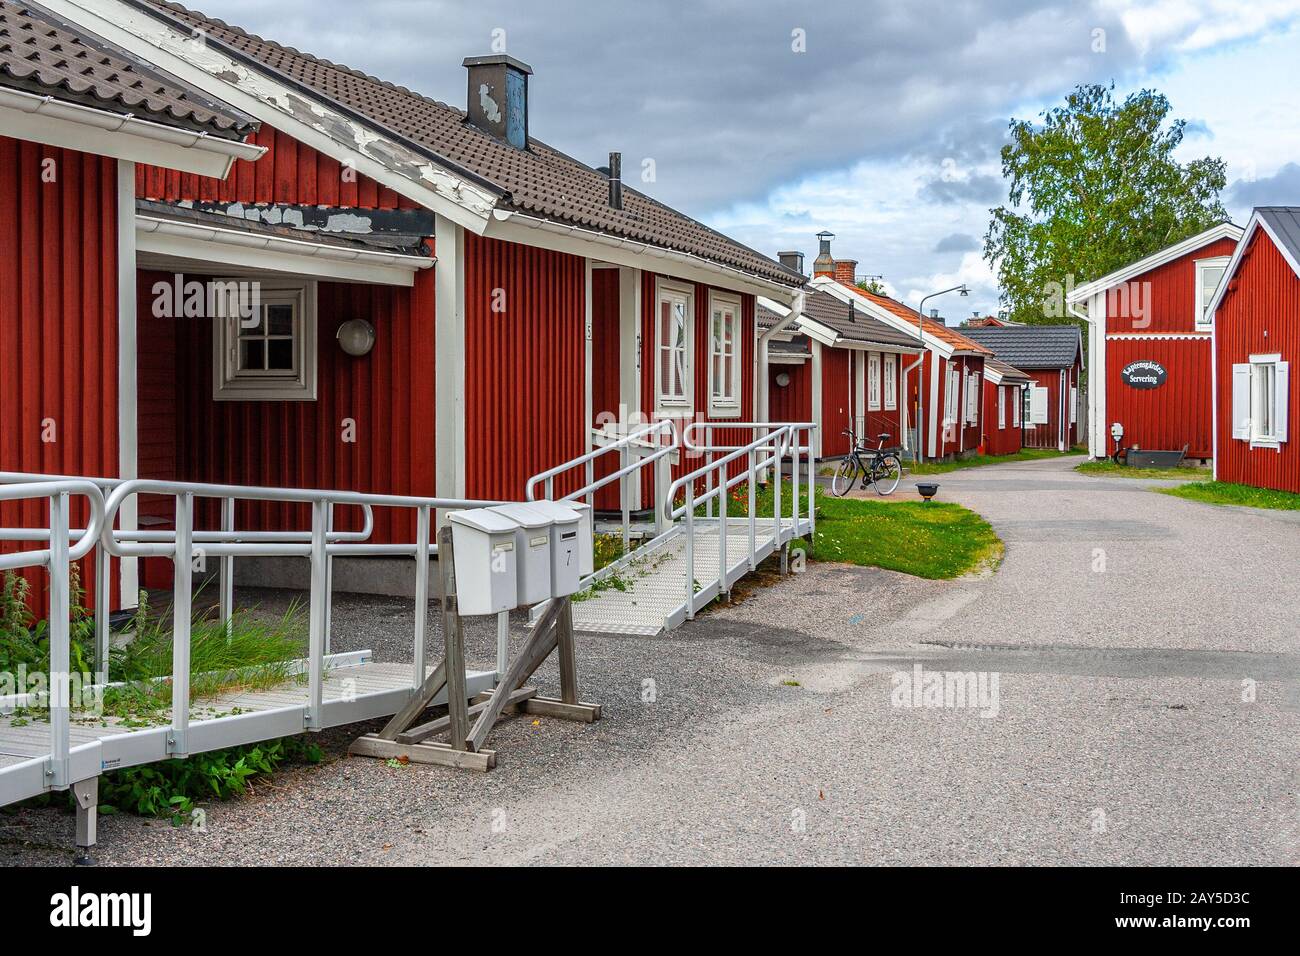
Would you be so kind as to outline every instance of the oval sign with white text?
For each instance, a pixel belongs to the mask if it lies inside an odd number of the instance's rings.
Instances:
[[[1126,366],[1121,370],[1121,378],[1130,387],[1140,389],[1153,389],[1163,385],[1167,378],[1167,371],[1161,364],[1148,360],[1134,361]]]

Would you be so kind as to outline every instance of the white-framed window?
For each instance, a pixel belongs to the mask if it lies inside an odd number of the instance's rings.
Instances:
[[[716,417],[735,417],[740,415],[741,374],[741,336],[742,332],[741,305],[738,297],[710,291],[709,296],[710,326],[710,349],[709,380],[710,414]]]
[[[1197,329],[1208,330],[1213,325],[1213,316],[1207,315],[1206,310],[1226,270],[1231,257],[1215,257],[1195,261],[1195,280],[1196,284],[1195,295],[1195,321]]]
[[[893,410],[897,409],[898,393],[898,356],[890,353],[885,355],[884,360],[884,409]]]
[[[879,353],[868,353],[868,410],[881,410],[881,357]]]
[[[316,399],[317,367],[316,338],[316,282],[307,281],[294,283],[212,280],[225,306],[219,306],[213,318],[213,399],[219,401],[311,401]]]
[[[966,380],[966,410],[965,421],[971,425],[977,425],[979,421],[980,390],[982,378],[980,374],[970,373]]]
[[[1025,421],[1031,425],[1048,424],[1048,406],[1049,388],[1031,382],[1026,392],[1024,414]]]
[[[1078,393],[1078,388],[1071,385],[1070,392],[1069,424],[1073,426],[1077,423]]]
[[[1000,430],[1006,428],[1006,386],[999,385],[997,388],[997,401],[998,427]]]
[[[656,386],[656,410],[662,414],[687,414],[692,406],[693,383],[692,374],[692,354],[694,315],[694,293],[691,287],[659,280],[657,285],[655,382]]]
[[[1233,364],[1233,438],[1250,441],[1251,447],[1268,447],[1279,448],[1288,438],[1289,363],[1281,360],[1280,354],[1250,355],[1248,363]]]
[[[1022,389],[1015,387],[1013,390],[1013,394],[1010,402],[1012,411],[1012,426],[1016,428],[1021,428],[1022,418],[1023,399],[1021,395]]]
[[[953,425],[957,423],[960,390],[960,373],[957,367],[950,365],[948,372],[948,383],[945,394],[945,425]]]

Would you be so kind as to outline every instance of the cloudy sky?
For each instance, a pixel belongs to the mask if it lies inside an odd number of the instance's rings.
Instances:
[[[1161,90],[1191,127],[1182,158],[1217,154],[1229,164],[1226,205],[1241,223],[1254,203],[1300,202],[1300,122],[1294,97],[1300,84],[1300,0],[1154,0],[1039,3],[1028,1],[771,3],[754,0],[612,3],[397,0],[361,3],[330,0],[190,0],[189,5],[258,33],[464,107],[463,56],[492,52],[494,38],[533,67],[530,126],[534,135],[595,166],[612,150],[621,150],[629,183],[653,160],[654,181],[636,186],[769,254],[791,248],[815,255],[815,232],[830,229],[838,257],[859,259],[860,274],[880,274],[893,293],[914,304],[924,293],[966,280],[975,295],[947,304],[949,315],[996,309],[996,287],[979,251],[991,208],[1006,198],[997,155],[1010,117],[1033,118],[1078,82],[1115,82],[1120,95],[1142,87]]]

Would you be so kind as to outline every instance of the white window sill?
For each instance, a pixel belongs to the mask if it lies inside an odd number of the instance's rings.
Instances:
[[[660,418],[685,418],[693,415],[693,408],[689,405],[676,405],[670,406],[656,405],[655,415]]]
[[[709,415],[711,418],[724,419],[735,419],[741,417],[742,411],[738,405],[718,405],[710,404],[709,409]]]
[[[1265,449],[1271,449],[1277,451],[1281,451],[1281,442],[1276,439],[1265,439],[1255,438],[1250,440],[1250,448],[1253,450],[1258,448]]]

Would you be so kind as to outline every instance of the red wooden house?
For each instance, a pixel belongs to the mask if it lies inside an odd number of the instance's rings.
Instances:
[[[998,359],[1028,374],[1030,381],[1024,392],[1024,447],[1053,448],[1065,452],[1075,445],[1079,416],[1079,388],[1083,361],[1081,332],[1077,325],[1016,325],[969,328],[964,330],[969,337],[991,349]]]
[[[36,7],[0,0],[0,265],[0,471],[131,477],[136,468],[135,301],[136,250],[135,165],[146,163],[187,176],[225,177],[235,162],[256,162],[264,148],[244,141],[259,125],[252,117],[136,57],[108,47],[99,36]],[[46,527],[45,502],[31,501],[0,504],[0,527]],[[134,567],[121,576],[121,591],[135,597]],[[94,601],[94,568],[88,561],[81,580]],[[44,574],[32,571],[37,596],[45,592]],[[0,548],[18,550],[21,545],[0,543]]]
[[[995,456],[1014,454],[1023,449],[1025,425],[1022,419],[1026,393],[1032,381],[1030,375],[996,358],[986,358],[983,381],[983,439],[980,449],[981,453]]]
[[[1255,209],[1210,305],[1213,324],[1215,411],[1214,477],[1219,480],[1300,493],[1300,444],[1289,437],[1289,420],[1300,419],[1300,389],[1289,388],[1290,365],[1300,360],[1300,207],[1262,207]]]
[[[1090,455],[1103,458],[1115,450],[1110,430],[1115,423],[1123,428],[1122,446],[1174,450],[1187,446],[1189,457],[1208,459],[1212,456],[1213,433],[1210,300],[1242,233],[1233,223],[1223,223],[1068,292],[1066,302],[1073,313],[1088,322],[1090,374],[1087,427]]]
[[[16,282],[60,301],[83,290],[90,264],[70,275],[67,253],[97,249],[101,234],[117,236],[116,254],[95,267],[113,272],[93,327],[78,313],[42,326],[44,361],[64,368],[58,393],[82,395],[81,413],[64,420],[58,445],[5,444],[0,468],[461,497],[522,498],[527,477],[588,451],[604,426],[661,420],[755,420],[755,298],[791,304],[804,277],[620,183],[616,172],[591,168],[531,137],[528,125],[528,66],[506,56],[468,58],[467,112],[169,4],[99,0],[55,4],[85,35],[110,42],[143,69],[147,63],[211,108],[213,129],[194,151],[216,152],[221,162],[178,162],[161,150],[97,164],[92,177],[65,182],[69,212],[45,206],[15,244],[27,248],[43,230],[54,230],[43,265],[20,264]],[[306,526],[307,514],[271,503],[238,515],[241,528]],[[27,347],[43,306],[34,299],[0,328]],[[15,393],[22,435],[39,434],[43,406]],[[375,542],[411,533],[377,512]],[[273,572],[251,558],[240,572],[274,584]],[[340,562],[339,588],[363,589],[375,583],[353,578]],[[141,522],[164,522],[166,508],[144,504]],[[17,174],[30,179],[40,163],[32,150]],[[3,381],[13,380],[15,351],[4,351]],[[179,155],[199,138],[191,132],[167,148]],[[128,606],[136,593],[128,574],[120,589]],[[205,508],[197,522],[211,527],[218,515]],[[131,212],[107,221],[108,207]]]
[[[915,310],[887,296],[874,294],[855,286],[856,260],[832,259],[828,240],[823,239],[821,254],[814,263],[814,276],[808,290],[824,292],[855,308],[856,312],[878,321],[925,350],[900,362],[898,373],[900,391],[899,430],[903,447],[915,454],[918,449],[917,421],[924,420],[922,457],[944,458],[976,451],[981,441],[981,407],[980,386],[986,357],[992,354],[988,349],[932,316],[924,318]],[[831,432],[830,423],[825,423],[820,432],[829,439]]]

